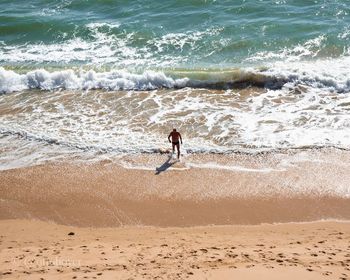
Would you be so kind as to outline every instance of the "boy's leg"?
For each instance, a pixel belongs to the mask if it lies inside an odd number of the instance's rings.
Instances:
[[[176,145],[178,153],[177,157],[179,160],[180,156],[180,144],[179,143]]]

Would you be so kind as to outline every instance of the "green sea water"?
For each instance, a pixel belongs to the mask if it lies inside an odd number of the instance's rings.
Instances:
[[[83,67],[98,69],[127,69],[131,71],[142,71],[146,69],[220,69],[250,67],[262,67],[273,61],[306,61],[319,59],[338,58],[349,54],[350,40],[350,1],[344,0],[329,1],[277,0],[206,1],[202,0],[171,1],[165,0],[138,1],[102,0],[68,0],[52,1],[48,0],[10,1],[1,0],[0,5],[0,66],[10,69],[62,68]]]

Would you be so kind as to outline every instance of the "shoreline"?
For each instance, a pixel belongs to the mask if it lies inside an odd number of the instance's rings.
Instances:
[[[165,227],[178,226],[235,225],[247,225],[267,223],[309,222],[323,220],[350,220],[350,203],[349,188],[347,184],[350,180],[347,162],[349,158],[348,153],[332,154],[310,154],[301,156],[284,155],[257,157],[237,155],[231,157],[212,155],[187,158],[182,162],[163,162],[167,155],[145,156],[127,156],[117,164],[108,161],[86,164],[76,164],[67,162],[58,164],[48,164],[0,171],[0,220],[9,219],[36,219],[68,225],[92,227],[139,225]],[[209,164],[215,164],[215,168],[205,168]],[[185,167],[191,161],[191,165],[203,167]],[[148,171],[139,167],[149,166]],[[136,168],[125,168],[130,165]]]

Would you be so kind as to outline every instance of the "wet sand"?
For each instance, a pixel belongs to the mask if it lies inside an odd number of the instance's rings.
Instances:
[[[176,163],[158,173],[157,168],[148,170],[124,168],[119,164],[104,161],[92,164],[51,164],[1,171],[0,204],[0,219],[38,219],[67,225],[105,227],[127,225],[168,226],[183,226],[249,224],[284,222],[300,222],[327,219],[350,220],[350,197],[340,195],[348,189],[335,188],[347,179],[345,175],[337,180],[339,174],[347,172],[347,166],[342,169],[336,166],[337,174],[331,169],[326,172],[329,165],[307,163],[307,173],[303,166],[291,167],[282,171],[276,163],[268,163],[268,157],[259,167],[257,162],[245,163],[249,171],[202,168],[185,168],[185,161]],[[323,169],[323,175],[319,172],[319,181],[313,178],[317,171]],[[135,161],[144,164],[145,158],[131,158]],[[218,164],[228,158],[216,156]],[[267,168],[278,171],[256,172]],[[151,166],[151,156],[147,156],[147,165]],[[333,186],[326,182],[331,180],[334,175]],[[244,160],[240,157],[240,165],[244,164]],[[123,162],[132,162],[130,157]],[[226,162],[226,166],[233,166]]]

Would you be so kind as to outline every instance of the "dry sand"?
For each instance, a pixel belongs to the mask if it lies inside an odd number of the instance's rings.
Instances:
[[[84,228],[65,226],[45,222],[21,220],[4,220],[0,222],[1,241],[0,265],[3,279],[185,279],[296,279],[350,279],[350,223],[328,222],[250,226],[216,226],[177,228],[137,227],[105,228]]]

